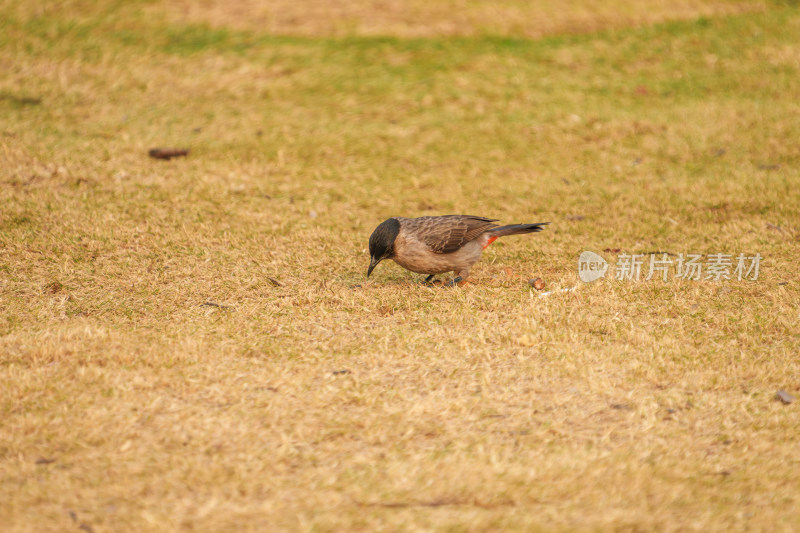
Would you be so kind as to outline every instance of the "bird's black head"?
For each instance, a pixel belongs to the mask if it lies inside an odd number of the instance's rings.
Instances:
[[[391,258],[394,254],[394,242],[400,230],[400,224],[398,220],[394,218],[390,218],[378,225],[369,238],[369,248],[371,260],[367,275],[368,277],[377,264],[384,259]]]

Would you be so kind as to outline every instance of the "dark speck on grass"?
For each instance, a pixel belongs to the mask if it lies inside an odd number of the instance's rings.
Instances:
[[[12,217],[2,224],[0,227],[4,226],[9,229],[14,228],[30,225],[32,221],[31,217],[24,215],[20,216],[16,216]]]
[[[148,151],[148,155],[152,158],[162,160],[170,160],[174,158],[187,156],[189,153],[189,149],[173,148],[153,148]]]
[[[58,281],[57,280],[48,284],[44,287],[44,291],[47,293],[51,294],[55,294],[59,292],[63,289],[63,285]]]
[[[340,370],[334,370],[333,373],[332,371],[333,375],[340,375],[351,374],[351,371],[348,369],[342,369]]]
[[[622,410],[632,410],[633,406],[631,404],[625,403],[613,403],[609,406],[613,409]]]
[[[42,99],[38,97],[24,96],[18,96],[5,92],[0,91],[0,101],[5,101],[16,107],[35,106],[42,104]]]

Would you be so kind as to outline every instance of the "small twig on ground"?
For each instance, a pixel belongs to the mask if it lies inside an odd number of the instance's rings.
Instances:
[[[233,309],[233,307],[231,306],[220,304],[214,302],[208,301],[207,301],[200,305],[203,306],[214,307],[222,309]]]

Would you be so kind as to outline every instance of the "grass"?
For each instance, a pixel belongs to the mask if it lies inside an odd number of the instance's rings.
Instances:
[[[790,5],[755,2],[686,2],[674,13],[638,1],[613,3],[592,15],[583,2],[568,4],[553,24],[513,25],[528,3],[469,3],[459,19],[432,4],[413,3],[414,17],[367,7],[331,21],[316,11],[259,25],[254,4],[238,3],[221,19],[154,2],[0,2],[0,480],[0,521],[8,531],[341,530],[794,530],[800,525],[797,405],[775,402],[775,390],[800,393],[797,262],[800,57],[800,12]],[[511,222],[553,222],[544,233],[501,240],[486,251],[467,286],[456,290],[430,289],[394,264],[381,264],[367,281],[367,236],[388,215],[480,214]],[[759,253],[764,257],[757,281],[577,281],[577,257],[583,249],[597,251],[613,264],[621,253]],[[166,162],[146,157],[154,146],[189,147],[190,157]],[[541,276],[549,289],[579,285],[575,292],[541,297],[526,281]],[[210,1],[207,13],[223,13]]]

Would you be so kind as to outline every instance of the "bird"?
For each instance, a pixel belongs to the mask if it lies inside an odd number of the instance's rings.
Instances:
[[[381,261],[390,259],[409,271],[428,275],[424,283],[430,283],[436,275],[450,272],[454,272],[454,277],[447,285],[452,286],[466,280],[473,265],[480,259],[482,251],[498,238],[509,235],[532,233],[542,231],[549,222],[526,224],[496,225],[497,219],[466,215],[445,215],[414,218],[392,217],[379,224],[369,238],[370,262],[367,273],[367,278]]]

